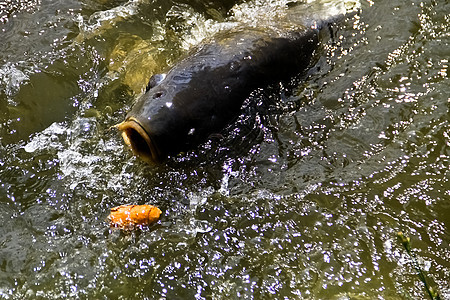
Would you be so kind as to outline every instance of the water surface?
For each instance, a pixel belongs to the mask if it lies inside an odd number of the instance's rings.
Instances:
[[[397,239],[398,230],[410,237],[417,264],[425,272],[429,285],[439,292],[442,299],[450,299],[450,261],[449,106],[450,8],[449,1],[362,1],[361,13],[333,27],[333,39],[325,36],[314,67],[290,84],[275,84],[252,94],[240,117],[218,136],[193,151],[173,157],[160,166],[151,167],[137,160],[110,126],[121,122],[150,76],[167,68],[186,54],[192,45],[239,20],[251,18],[254,13],[272,15],[281,2],[205,1],[131,1],[73,0],[61,2],[45,0],[0,2],[0,266],[0,299],[426,299],[427,295],[411,259]],[[105,219],[114,205],[147,203],[157,205],[163,212],[160,222],[150,228],[130,233],[110,229]]]

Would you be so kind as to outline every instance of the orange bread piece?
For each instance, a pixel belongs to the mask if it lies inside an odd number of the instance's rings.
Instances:
[[[161,211],[158,207],[150,205],[120,205],[122,206],[115,207],[111,209],[111,213],[108,217],[111,227],[117,227],[123,229],[133,229],[136,227],[147,226],[157,222],[161,214]]]

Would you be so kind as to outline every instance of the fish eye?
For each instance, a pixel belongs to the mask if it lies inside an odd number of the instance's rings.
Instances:
[[[160,84],[165,78],[166,76],[166,74],[156,74],[152,76],[149,81],[146,88],[146,92]]]

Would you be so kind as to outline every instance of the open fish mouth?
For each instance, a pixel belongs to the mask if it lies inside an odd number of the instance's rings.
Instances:
[[[136,155],[146,162],[151,164],[159,162],[161,158],[158,150],[152,141],[150,136],[138,120],[132,117],[130,117],[122,123],[116,125],[115,127],[122,132],[122,137],[125,143],[130,146],[134,154]]]

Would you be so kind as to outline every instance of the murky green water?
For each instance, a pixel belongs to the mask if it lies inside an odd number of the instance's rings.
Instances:
[[[418,264],[442,299],[450,299],[450,256],[449,109],[450,5],[448,1],[362,0],[362,13],[334,28],[335,40],[325,40],[316,67],[294,88],[271,87],[254,93],[240,118],[216,138],[196,150],[179,156],[158,167],[150,167],[135,159],[115,131],[107,129],[122,120],[147,78],[177,61],[193,45],[226,25],[227,21],[250,17],[255,9],[271,11],[271,6],[263,1],[252,4],[230,1],[106,1],[102,0],[36,1],[7,1],[0,4],[0,299],[11,299],[424,299],[428,297],[411,259],[395,236],[399,230],[410,236]],[[111,207],[124,204],[157,204],[163,212],[161,222],[146,230],[127,233],[110,229],[105,220]]]

